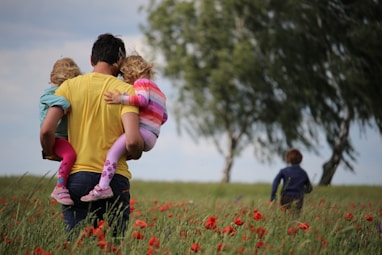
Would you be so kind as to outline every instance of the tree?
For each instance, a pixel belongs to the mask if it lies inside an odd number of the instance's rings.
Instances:
[[[289,108],[283,107],[285,100],[278,95],[271,82],[264,74],[264,69],[267,64],[252,32],[246,28],[242,18],[233,12],[235,1],[185,1],[165,0],[156,5],[154,0],[147,8],[149,14],[148,25],[144,31],[150,45],[161,50],[167,62],[163,74],[173,80],[178,96],[176,100],[178,104],[175,114],[179,125],[196,139],[203,138],[212,139],[217,149],[225,158],[222,181],[229,182],[234,159],[245,148],[250,145],[254,146],[257,156],[262,160],[266,160],[271,152],[280,152],[289,147],[293,141],[299,140],[309,146],[309,140],[302,133],[298,126],[291,125],[289,119],[301,119],[301,114],[291,104]],[[257,12],[260,22],[268,17],[258,7]],[[287,136],[282,134],[288,132]]]
[[[226,157],[222,181],[229,182],[231,170],[234,160],[246,146],[252,145],[260,159],[266,159],[272,152],[282,155],[287,148],[297,144],[313,151],[318,127],[322,128],[333,151],[333,157],[324,167],[325,185],[330,181],[341,159],[351,170],[351,164],[343,157],[344,153],[353,159],[353,149],[348,138],[348,130],[352,121],[360,121],[360,125],[367,125],[374,117],[381,131],[381,114],[374,97],[381,95],[381,89],[374,87],[380,77],[374,73],[380,69],[380,57],[376,60],[374,56],[354,45],[356,41],[362,42],[361,35],[366,32],[359,22],[374,23],[371,27],[378,28],[379,21],[375,14],[369,20],[370,9],[379,2],[368,0],[368,6],[357,9],[351,4],[355,1],[298,1],[294,0],[264,1],[234,0],[197,1],[164,0],[159,3],[152,1],[147,10],[149,14],[148,25],[143,29],[150,45],[161,51],[166,61],[164,75],[174,80],[174,87],[178,93],[176,112],[178,124],[196,139],[211,138],[219,152]],[[380,49],[372,37],[372,52],[380,54]],[[374,61],[379,65],[371,70],[369,64]],[[364,88],[372,89],[375,94],[371,96]],[[338,15],[346,19],[338,22]],[[344,2],[350,2],[351,9]]]

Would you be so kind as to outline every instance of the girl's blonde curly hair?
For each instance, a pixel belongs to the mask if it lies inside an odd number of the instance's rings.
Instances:
[[[155,73],[153,69],[154,65],[153,63],[149,63],[143,59],[140,55],[130,55],[124,59],[121,66],[120,71],[125,82],[132,84],[138,79],[142,78],[146,78],[150,80],[152,80],[153,77]]]
[[[73,78],[81,74],[80,68],[78,66],[73,59],[69,58],[64,58],[57,60],[53,66],[53,68],[50,75],[50,83],[54,85],[59,86],[66,80],[72,78]]]

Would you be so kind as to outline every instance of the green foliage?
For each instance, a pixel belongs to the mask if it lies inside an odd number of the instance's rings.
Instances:
[[[199,1],[164,0],[152,2],[146,9],[148,13],[148,25],[142,27],[150,45],[165,57],[164,75],[172,80],[176,90],[175,113],[180,130],[185,130],[195,139],[211,139],[219,151],[226,159],[225,174],[229,175],[233,160],[247,146],[252,145],[259,160],[270,160],[273,152],[283,157],[285,150],[292,146],[305,147],[309,150],[317,150],[318,131],[324,132],[329,145],[348,169],[352,170],[351,162],[355,159],[353,146],[347,134],[341,137],[343,123],[358,123],[363,127],[375,122],[382,133],[382,114],[379,99],[382,95],[382,87],[378,85],[382,79],[382,48],[379,40],[382,36],[382,6],[379,1],[335,1],[327,0],[303,1],[289,0],[265,1],[231,0]],[[340,162],[330,162],[336,166]],[[343,142],[338,146],[339,138]]]
[[[113,240],[106,227],[92,228],[86,227],[86,222],[80,227],[81,233],[75,240],[68,242],[60,214],[60,206],[52,202],[49,195],[54,186],[54,181],[47,178],[25,176],[0,178],[1,189],[0,194],[0,229],[2,240],[0,244],[0,254],[42,254],[46,255],[87,254],[195,254],[340,254],[380,254],[382,250],[381,242],[382,202],[381,197],[382,187],[360,186],[315,187],[312,193],[305,197],[303,212],[299,219],[293,218],[276,204],[268,205],[270,184],[257,184],[181,183],[132,181],[131,186],[132,200],[132,212],[129,227],[123,240]],[[211,217],[216,217],[216,228],[207,228],[206,223],[211,221]],[[190,250],[197,243],[201,249],[195,251]],[[219,244],[225,247],[218,252]]]

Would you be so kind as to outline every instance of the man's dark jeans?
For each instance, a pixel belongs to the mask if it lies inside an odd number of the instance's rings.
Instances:
[[[97,227],[99,220],[107,220],[109,225],[113,227],[113,236],[123,236],[126,229],[129,218],[130,210],[130,184],[128,178],[118,174],[115,174],[110,183],[110,187],[113,189],[114,197],[107,199],[103,199],[88,203],[80,200],[81,197],[88,194],[99,182],[101,174],[97,173],[82,171],[70,175],[67,182],[67,187],[74,202],[74,206],[67,206],[63,205],[62,209],[64,217],[64,222],[67,226],[67,230],[71,232],[76,226],[88,216],[94,217],[93,222],[94,227]]]

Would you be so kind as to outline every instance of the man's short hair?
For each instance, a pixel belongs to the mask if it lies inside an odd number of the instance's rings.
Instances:
[[[98,39],[94,43],[92,49],[91,57],[91,61],[92,65],[96,65],[99,62],[105,62],[112,65],[118,62],[122,58],[126,57],[126,52],[124,43],[122,39],[118,38],[113,35],[109,33],[98,35]]]

